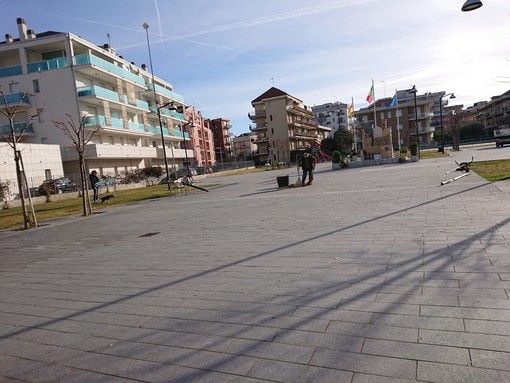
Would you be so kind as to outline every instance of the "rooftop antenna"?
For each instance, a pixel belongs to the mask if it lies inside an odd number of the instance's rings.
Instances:
[[[274,88],[274,79],[272,76],[271,81],[272,81],[272,85]]]
[[[111,48],[111,44],[110,35],[111,34],[107,33],[108,44]]]

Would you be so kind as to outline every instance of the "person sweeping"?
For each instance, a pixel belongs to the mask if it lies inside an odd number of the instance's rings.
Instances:
[[[305,185],[311,185],[313,181],[314,176],[313,174],[315,166],[316,160],[314,156],[310,153],[306,151],[301,159],[301,168],[303,172],[302,179],[301,179],[303,187]],[[305,183],[307,176],[309,181]]]

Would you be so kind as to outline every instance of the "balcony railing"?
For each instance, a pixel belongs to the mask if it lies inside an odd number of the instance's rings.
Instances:
[[[161,132],[159,127],[149,127],[148,130],[148,132],[156,136],[156,135],[159,136],[161,135]],[[163,128],[163,135],[167,136],[171,136],[170,135],[168,128]]]
[[[144,124],[138,123],[139,122],[128,121],[128,128],[131,130],[145,132],[145,128]]]
[[[106,71],[114,74],[118,76],[134,82],[140,85],[145,86],[145,82],[143,78],[137,75],[132,73],[128,70],[113,64],[96,56],[89,54],[84,54],[82,55],[78,55],[73,58],[74,65],[93,65]]]
[[[434,117],[434,113],[432,112],[420,112],[422,113],[418,113],[418,119],[432,118]],[[416,119],[415,114],[409,114],[408,117],[409,121],[414,120]]]
[[[135,99],[135,106],[138,108],[143,109],[147,111],[149,111],[149,104],[146,102],[141,100]],[[130,102],[129,104],[129,98],[127,95],[123,95],[123,100],[126,105],[133,106]]]
[[[6,107],[5,102],[9,105],[14,105],[29,106],[30,104],[30,100],[29,96],[23,93],[11,93],[5,95],[5,101],[3,97],[0,97],[0,107]]]
[[[184,103],[184,97],[174,92],[160,86],[156,84],[156,92],[164,95],[173,100],[178,101]],[[147,84],[147,90],[153,92],[154,86],[152,83],[148,83],[150,84]]]
[[[14,126],[14,131],[16,135],[24,134],[28,134],[32,135],[35,134],[32,123],[27,124],[25,123],[15,123]],[[3,135],[8,135],[11,133],[11,129],[10,125],[2,125],[1,127],[0,125],[0,130]]]
[[[67,58],[63,57],[53,59],[35,62],[27,64],[27,68],[29,73],[45,71],[57,69],[64,68],[68,66]]]
[[[426,127],[423,127],[418,129],[419,134],[423,134],[432,133],[436,130],[434,126],[430,126]],[[412,128],[411,131],[412,132],[413,132]],[[414,131],[415,133],[415,130]]]
[[[76,90],[78,91],[78,96],[81,97],[92,96],[104,98],[116,102],[120,102],[118,93],[95,85],[88,86],[80,87]]]
[[[185,121],[185,117],[184,114],[173,111],[171,111],[165,108],[161,108],[160,111],[161,115],[163,115],[171,117],[177,119],[181,121]],[[152,113],[157,114],[157,110],[155,106],[151,105],[150,107],[149,105],[149,109]]]
[[[7,77],[11,76],[20,75],[22,74],[22,66],[20,65],[16,66],[15,66],[0,68],[0,77]]]

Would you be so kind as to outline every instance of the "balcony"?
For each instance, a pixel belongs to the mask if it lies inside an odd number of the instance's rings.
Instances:
[[[118,93],[95,85],[87,86],[77,88],[78,93],[78,97],[90,97],[90,96],[102,98],[119,103],[120,101]]]
[[[15,66],[0,68],[0,77],[8,77],[22,74],[22,66],[20,65],[16,66]]]
[[[250,127],[250,129],[252,132],[263,131],[267,131],[267,125],[262,125],[264,126]]]
[[[5,99],[1,97],[0,98],[0,107],[5,107],[7,102],[7,106],[13,106],[18,105],[21,107],[29,107],[30,105],[30,99],[28,95],[23,93],[11,93],[9,94],[5,94]]]
[[[418,120],[423,119],[432,118],[434,117],[434,113],[432,112],[421,112],[423,113],[418,113]],[[410,114],[408,115],[408,119],[409,121],[413,121],[416,119],[415,114]]]
[[[418,129],[419,134],[423,134],[434,133],[436,129],[434,126],[430,126],[426,127],[423,127]],[[411,131],[412,132],[413,132],[412,128]],[[414,128],[414,132],[416,131]]]
[[[27,124],[25,123],[15,123],[14,126],[14,131],[16,136],[20,136],[21,134],[26,135],[32,136],[35,134],[32,123]],[[1,127],[0,125],[0,130],[1,134],[5,136],[9,136],[11,132],[11,128],[10,125],[2,125]]]
[[[103,71],[108,74],[112,74],[133,82],[144,87],[145,87],[145,81],[142,77],[130,72],[130,71],[121,67],[111,63],[98,57],[90,54],[84,54],[82,55],[78,55],[73,58],[73,63],[77,66],[81,66],[80,70],[87,68],[98,69]]]
[[[87,144],[85,150],[85,155],[87,159],[110,158],[124,159],[127,158],[157,158],[157,150],[153,147],[147,147],[124,145],[93,144],[92,144]],[[66,147],[61,149],[62,157],[62,161],[69,161],[78,160],[78,156],[75,149],[72,147]]]
[[[303,116],[313,118],[315,118],[313,112],[305,108],[298,105],[287,105],[286,110],[287,108],[287,112],[300,115]]]
[[[153,134],[145,130],[145,125],[143,124],[131,121],[128,121],[128,129],[125,129],[123,120],[118,118],[110,117],[111,125],[108,125],[107,122],[106,117],[102,115],[98,115],[96,116],[88,116],[85,120],[84,125],[87,127],[92,127],[94,128],[99,126],[106,130],[116,132],[123,134],[143,133],[148,134]]]
[[[144,111],[149,111],[149,106],[146,102],[136,99],[136,105],[133,105],[128,102],[128,97],[126,96],[123,97],[123,101],[122,103],[118,93],[95,85],[90,85],[77,88],[78,97],[89,98],[93,99],[96,98],[103,99],[121,104],[133,108],[140,109]]]
[[[184,97],[172,91],[162,87],[156,84],[155,89],[156,89],[156,93],[158,93],[167,97],[172,100],[178,101],[184,104]],[[148,92],[153,93],[154,91],[154,84],[150,83],[146,85],[146,88]]]
[[[264,110],[259,110],[254,112],[256,113],[254,114],[252,114],[248,113],[248,117],[253,121],[255,121],[255,119],[263,117],[266,117],[266,111]]]
[[[185,159],[187,154],[187,158],[190,159],[194,158],[194,151],[190,149],[180,149],[174,148],[173,151],[173,158],[176,159]],[[157,148],[157,157],[159,158],[163,158],[163,149],[161,148]],[[166,154],[167,158],[172,158],[172,149],[170,148],[166,148]]]
[[[27,64],[27,68],[29,73],[46,71],[68,67],[67,58],[63,57],[53,59],[35,62]]]
[[[161,115],[164,116],[170,117],[178,120],[182,122],[186,122],[184,114],[173,111],[171,111],[165,108],[161,108],[160,111]],[[156,107],[151,105],[149,108],[150,112],[155,116],[157,116],[157,109]]]

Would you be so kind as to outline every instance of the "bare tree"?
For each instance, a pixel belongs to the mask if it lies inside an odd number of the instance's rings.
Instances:
[[[85,163],[85,158],[86,154],[85,152],[86,146],[97,132],[102,128],[100,126],[89,129],[85,127],[88,120],[88,116],[82,116],[78,125],[71,116],[72,115],[66,114],[66,121],[53,121],[54,125],[62,131],[75,149],[78,155],[82,193],[83,216],[87,216],[91,213],[91,209],[87,179],[87,173]]]
[[[18,148],[18,144],[21,142],[26,131],[31,128],[31,123],[42,111],[42,109],[38,109],[37,113],[33,115],[28,114],[23,123],[15,123],[15,120],[21,120],[15,116],[23,113],[22,108],[23,104],[29,102],[29,94],[24,92],[15,94],[8,94],[0,90],[0,114],[4,116],[7,120],[8,124],[0,127],[0,136],[1,140],[7,142],[13,150],[16,169],[16,173],[19,195],[21,203],[24,225],[24,229],[30,228],[31,224],[27,209],[24,193],[24,185],[26,185],[26,177],[24,180],[24,172],[21,152]],[[29,198],[30,202],[34,226],[37,226],[37,223],[34,210]]]

